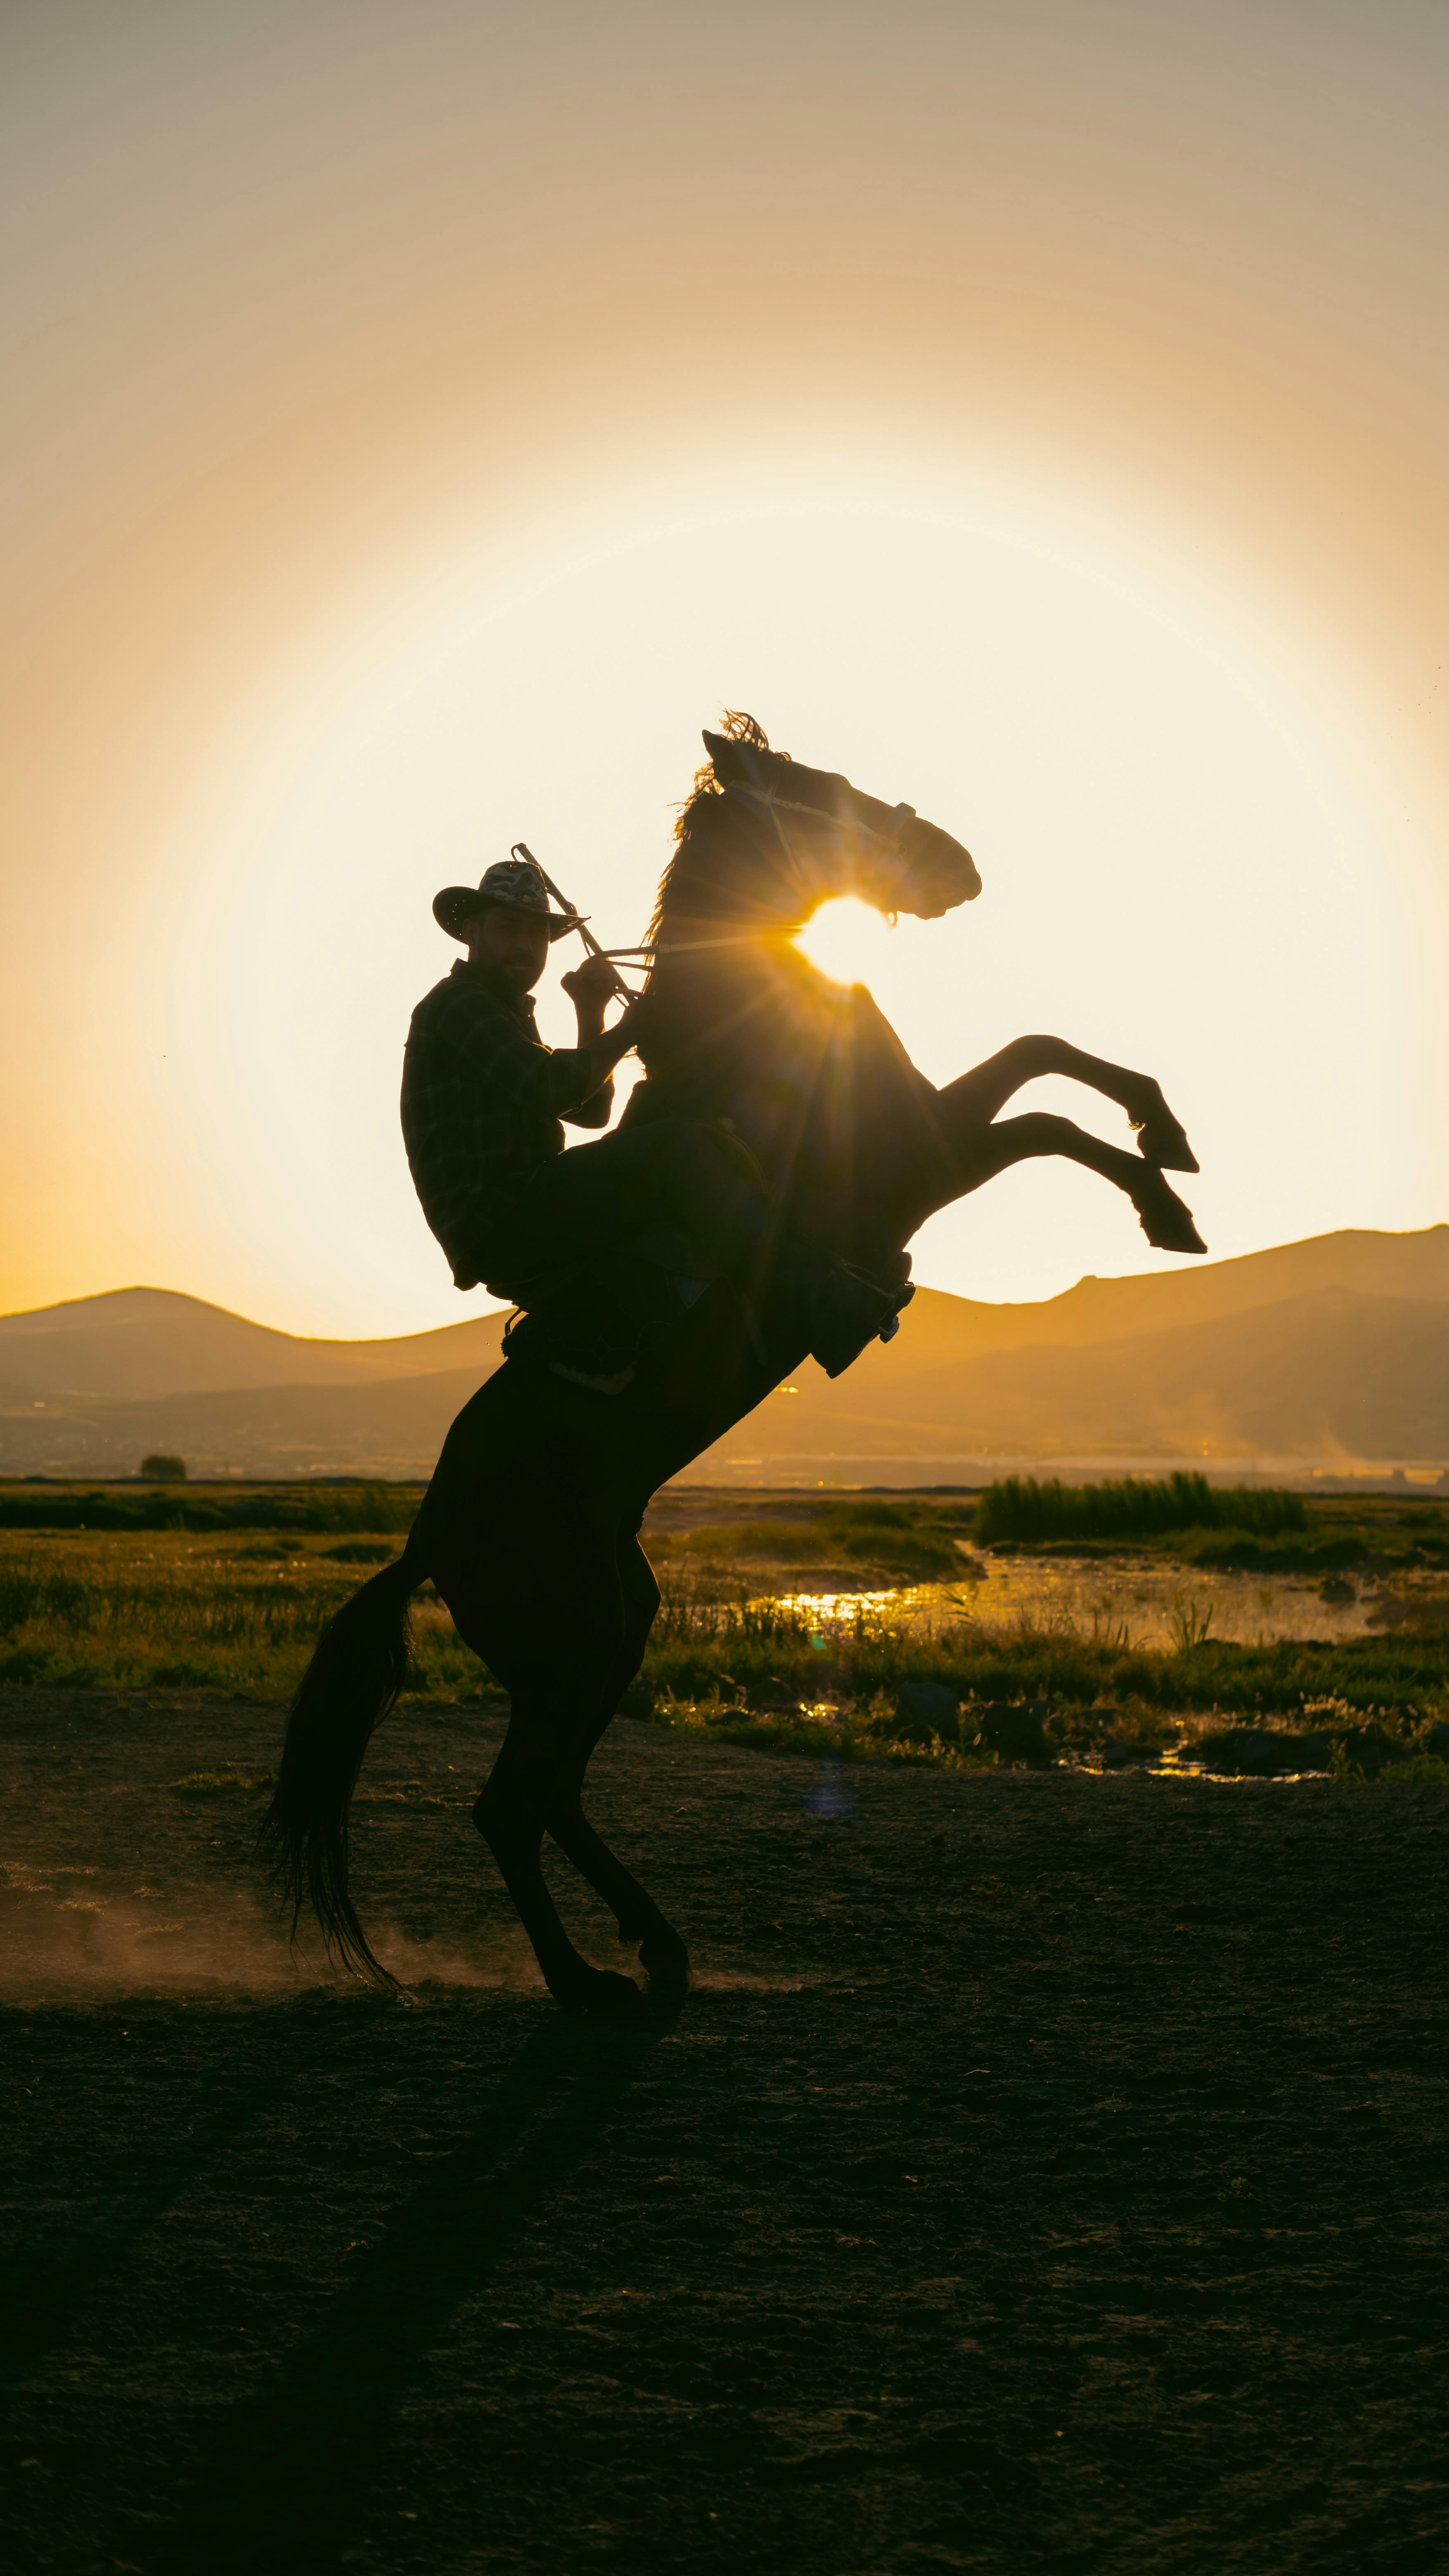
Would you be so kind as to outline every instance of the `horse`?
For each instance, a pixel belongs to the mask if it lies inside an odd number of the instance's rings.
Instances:
[[[348,1813],[367,1745],[407,1679],[410,1597],[427,1579],[512,1703],[504,1741],[472,1812],[561,2007],[616,2019],[644,2008],[637,1979],[585,1960],[568,1934],[542,1874],[547,1834],[609,1907],[652,1989],[680,1990],[689,1980],[686,1941],[588,1821],[581,1796],[589,1760],[641,1666],[661,1594],[638,1535],[650,1497],[798,1368],[811,1345],[813,1308],[800,1283],[829,1255],[878,1288],[859,1341],[889,1338],[910,1295],[908,1242],[927,1216],[1028,1156],[1066,1155],[1124,1191],[1153,1246],[1192,1253],[1206,1249],[1163,1171],[1200,1168],[1156,1080],[1046,1036],[1023,1036],[940,1090],[924,1079],[864,987],[840,988],[808,963],[794,942],[819,903],[851,893],[884,914],[937,919],[981,891],[971,854],[945,830],[773,750],[753,718],[728,714],[684,803],[644,950],[611,952],[648,960],[638,1082],[623,1120],[693,1119],[749,1169],[773,1213],[752,1280],[713,1277],[698,1248],[663,1225],[600,1279],[588,1270],[537,1287],[507,1327],[502,1362],[454,1420],[401,1556],[362,1585],[325,1628],[289,1711],[277,1785],[262,1832],[278,1858],[294,1936],[309,1909],[340,1965],[384,1989],[395,1982],[368,1943],[349,1884]],[[1022,1084],[1046,1073],[1066,1074],[1122,1107],[1138,1138],[1136,1152],[1108,1145],[1055,1114],[998,1115]],[[602,1307],[618,1328],[609,1365],[598,1366],[597,1319]]]

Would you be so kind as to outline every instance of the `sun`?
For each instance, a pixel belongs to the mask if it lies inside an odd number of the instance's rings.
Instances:
[[[820,907],[798,935],[795,944],[811,964],[837,984],[848,985],[858,982],[870,985],[882,970],[887,958],[893,926],[871,907],[853,896],[831,900]]]

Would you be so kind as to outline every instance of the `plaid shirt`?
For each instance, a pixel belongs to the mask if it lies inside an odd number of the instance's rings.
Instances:
[[[479,1284],[490,1233],[506,1199],[526,1177],[565,1148],[560,1117],[586,1129],[607,1126],[614,1097],[610,1080],[579,1105],[592,1065],[586,1049],[548,1049],[537,1036],[533,1001],[506,990],[487,968],[460,959],[413,1013],[404,1059],[400,1112],[410,1169],[428,1224],[449,1258],[460,1290]]]

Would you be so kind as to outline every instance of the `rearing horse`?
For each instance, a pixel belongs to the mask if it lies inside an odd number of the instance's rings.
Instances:
[[[1066,1154],[1124,1190],[1155,1247],[1191,1253],[1206,1248],[1162,1171],[1199,1168],[1156,1082],[1045,1036],[1024,1037],[939,1091],[920,1075],[865,990],[835,986],[802,958],[793,938],[823,900],[851,892],[884,913],[936,918],[981,890],[971,856],[944,831],[772,751],[752,718],[729,717],[683,810],[651,930],[644,1080],[630,1097],[626,1124],[663,1116],[707,1120],[750,1161],[770,1193],[779,1266],[766,1255],[752,1294],[716,1277],[692,1245],[662,1229],[602,1283],[580,1276],[508,1334],[503,1363],[454,1421],[401,1558],[365,1583],[325,1629],[293,1704],[267,1830],[279,1847],[295,1924],[309,1905],[343,1964],[384,1985],[392,1981],[369,1947],[348,1886],[348,1810],[367,1743],[407,1678],[409,1596],[430,1577],[461,1634],[511,1696],[504,1744],[474,1810],[554,1996],[563,2006],[614,2015],[639,2008],[636,1981],[586,1962],[567,1934],[542,1875],[542,1841],[549,1834],[602,1898],[652,1981],[684,1982],[685,1942],[586,1819],[581,1790],[589,1759],[640,1666],[661,1595],[637,1535],[650,1497],[800,1365],[812,1338],[798,1260],[801,1242],[845,1258],[882,1286],[883,1338],[907,1293],[905,1246],[926,1216],[1027,1156]],[[1110,1147],[1053,1114],[997,1115],[1022,1084],[1044,1073],[1069,1074],[1120,1105],[1139,1134],[1139,1153]],[[570,1337],[587,1328],[591,1289],[629,1319],[626,1365],[600,1376]]]

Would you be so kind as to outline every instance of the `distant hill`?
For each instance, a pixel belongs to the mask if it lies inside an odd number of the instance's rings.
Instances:
[[[423,1334],[387,1340],[347,1342],[290,1336],[176,1291],[134,1286],[0,1319],[0,1408],[21,1402],[108,1399],[142,1400],[196,1391],[253,1387],[349,1385],[477,1365],[481,1374],[497,1362],[502,1316],[496,1312]]]
[[[293,1475],[332,1472],[390,1477],[425,1476],[430,1473],[449,1423],[497,1363],[496,1347],[487,1364],[383,1381],[338,1385],[292,1385],[196,1392],[135,1404],[75,1406],[0,1417],[0,1474],[45,1473],[131,1474],[151,1450],[180,1454],[195,1474]]]
[[[893,1345],[873,1348],[833,1384],[810,1362],[693,1470],[705,1476],[737,1455],[773,1459],[1000,1457],[1262,1455],[1329,1463],[1449,1459],[1449,1225],[1408,1235],[1342,1232],[1186,1272],[1083,1281],[1052,1301],[996,1306],[920,1290]],[[290,1337],[175,1292],[134,1288],[0,1320],[0,1473],[131,1472],[147,1449],[178,1450],[197,1471],[427,1473],[452,1415],[499,1362],[500,1314],[400,1340],[348,1343]]]
[[[1086,1277],[1054,1299],[1033,1304],[987,1305],[953,1298],[943,1301],[953,1313],[927,1325],[928,1333],[943,1328],[954,1357],[1041,1344],[1084,1345],[1185,1328],[1313,1293],[1339,1288],[1359,1295],[1449,1302],[1449,1223],[1401,1235],[1350,1229],[1230,1260],[1169,1272],[1112,1278]]]
[[[716,1464],[743,1450],[763,1459],[833,1453],[858,1456],[1054,1457],[1128,1453],[1164,1457],[1296,1457],[1317,1462],[1449,1460],[1449,1302],[1360,1296],[1331,1288],[1174,1331],[1085,1345],[1035,1345],[902,1374],[896,1390],[883,1387],[876,1352],[832,1386],[815,1371],[797,1373],[798,1393],[776,1393],[710,1455]]]

